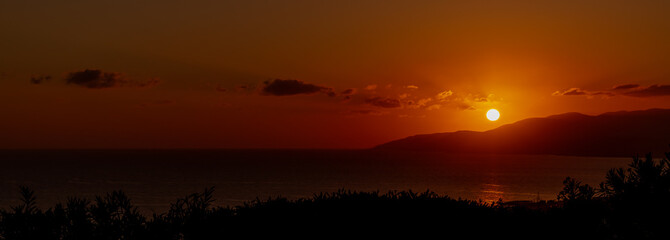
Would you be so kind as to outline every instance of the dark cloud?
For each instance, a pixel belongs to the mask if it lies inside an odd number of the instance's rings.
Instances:
[[[65,79],[67,84],[73,84],[92,89],[98,89],[120,87],[149,87],[158,84],[159,80],[156,78],[152,78],[146,81],[141,82],[129,80],[120,73],[112,72],[104,72],[100,70],[94,70],[86,69],[86,70],[69,73]]]
[[[157,78],[150,78],[150,79],[143,82],[131,82],[131,85],[137,87],[151,87],[159,84],[160,82],[161,81]]]
[[[596,96],[600,95],[607,96],[612,97],[610,96],[615,96],[616,94],[611,92],[605,91],[597,91],[595,92],[589,92],[589,95],[594,96]]]
[[[462,103],[458,104],[457,103],[457,108],[460,110],[475,110],[477,109],[473,106],[468,104]]]
[[[216,89],[216,91],[222,92],[226,92],[227,90],[227,89],[220,86],[217,86]]]
[[[261,94],[265,95],[278,96],[286,96],[302,94],[306,94],[323,93],[327,95],[333,97],[337,95],[332,88],[320,86],[303,82],[298,80],[290,80],[274,79],[276,80],[268,81],[264,82],[264,85],[261,89]]]
[[[339,94],[342,95],[345,101],[351,100],[353,95],[356,93],[356,89],[354,88],[348,88],[350,89],[346,89]]]
[[[52,77],[48,75],[44,75],[40,76],[32,76],[30,79],[30,83],[35,84],[41,84],[45,82],[50,81]]]
[[[639,87],[641,85],[635,84],[623,84],[621,85],[617,85],[612,88],[612,90],[616,90],[614,91],[621,90],[626,90]]]
[[[357,89],[350,88],[348,89],[347,89],[341,92],[342,95],[350,95],[355,94],[356,90]]]
[[[69,84],[73,84],[88,88],[95,88],[93,89],[118,87],[123,85],[127,83],[127,81],[120,73],[108,72],[104,72],[100,70],[92,70],[86,69],[86,70],[69,73],[65,80]]]
[[[370,104],[374,106],[386,108],[396,108],[401,107],[401,103],[400,100],[392,98],[372,97],[367,99],[366,98],[366,103]]]
[[[242,85],[244,84],[235,86],[234,90],[237,92],[248,93],[253,92],[253,89],[255,89],[255,87],[251,85]]]
[[[670,96],[670,85],[660,85],[656,84],[658,85],[652,85],[647,87],[637,88],[633,90],[622,93],[623,95],[635,97],[645,97],[666,96]]]

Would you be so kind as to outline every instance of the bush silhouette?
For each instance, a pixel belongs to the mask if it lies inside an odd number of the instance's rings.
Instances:
[[[155,239],[203,239],[209,236],[214,235],[221,230],[222,226],[216,226],[212,223],[220,222],[221,216],[227,217],[232,216],[232,211],[227,208],[212,208],[214,186],[206,189],[201,193],[194,193],[182,198],[177,199],[175,203],[170,204],[170,208],[167,213],[154,216],[152,221],[148,223],[148,228]]]
[[[36,207],[36,198],[33,191],[24,186],[20,186],[21,204],[11,207],[11,211],[0,210],[0,215],[3,219],[0,223],[0,231],[2,231],[2,236],[6,239],[51,239],[52,233],[55,229],[50,220],[49,216],[53,215],[50,211],[46,214]]]
[[[201,192],[190,194],[171,203],[168,212],[148,217],[142,216],[123,191],[116,191],[90,200],[71,197],[63,204],[58,204],[44,211],[38,208],[34,192],[26,187],[19,187],[22,203],[7,210],[0,210],[0,239],[198,239],[281,237],[308,238],[323,237],[364,237],[387,238],[410,235],[414,238],[431,237],[438,231],[450,236],[465,234],[470,238],[487,238],[512,236],[516,239],[535,238],[644,239],[668,239],[670,222],[670,166],[668,159],[654,160],[649,154],[643,159],[635,157],[627,169],[613,169],[607,172],[605,181],[596,189],[568,176],[563,182],[564,187],[557,195],[560,204],[545,202],[530,204],[517,204],[500,202],[492,204],[441,196],[431,191],[417,192],[410,191],[364,192],[345,190],[316,194],[311,197],[292,200],[280,197],[251,201],[235,207],[213,207],[214,187],[208,188]]]
[[[145,222],[145,217],[140,214],[135,206],[132,205],[130,199],[121,191],[115,191],[105,196],[97,196],[94,203],[89,208],[91,220],[94,224],[94,239],[135,239],[143,233]]]
[[[61,223],[63,227],[63,231],[62,234],[64,239],[93,239],[94,237],[95,226],[89,211],[89,206],[90,202],[88,200],[80,198],[70,197],[67,201],[64,208],[61,204],[56,205],[55,211],[59,217]]]

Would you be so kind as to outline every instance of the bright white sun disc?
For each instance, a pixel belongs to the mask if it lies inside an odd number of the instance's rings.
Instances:
[[[495,121],[499,119],[500,115],[499,111],[495,109],[489,109],[486,115],[489,121]]]

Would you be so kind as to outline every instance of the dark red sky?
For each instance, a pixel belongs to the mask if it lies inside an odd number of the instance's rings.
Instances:
[[[670,3],[663,1],[251,1],[116,1],[0,1],[0,135],[0,148],[215,148],[364,148],[413,134],[466,130],[485,130],[530,117],[538,117],[567,112],[595,114],[611,111],[670,107],[670,18]],[[492,107],[500,110],[502,116],[498,122],[486,121],[485,112]]]

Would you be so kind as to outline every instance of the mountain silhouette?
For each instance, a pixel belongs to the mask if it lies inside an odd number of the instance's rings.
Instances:
[[[541,118],[529,118],[484,132],[466,131],[417,135],[393,141],[374,147],[374,149],[422,151],[437,151],[455,153],[493,153],[516,154],[541,154],[583,156],[629,157],[637,155],[643,155],[650,152],[660,155],[664,152],[668,151],[670,142],[670,109],[648,109],[650,110],[610,112],[595,116],[591,116],[573,112]]]

